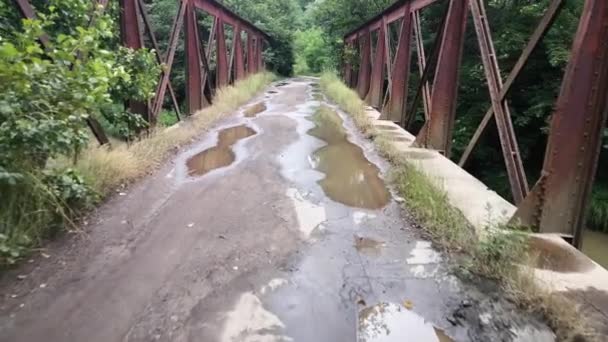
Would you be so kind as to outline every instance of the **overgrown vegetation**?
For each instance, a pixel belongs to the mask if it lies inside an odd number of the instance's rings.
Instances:
[[[13,264],[51,235],[66,228],[76,228],[74,222],[80,215],[117,187],[126,184],[154,168],[175,148],[189,141],[218,118],[232,111],[249,99],[273,78],[273,74],[260,74],[217,92],[215,104],[176,127],[165,130],[161,127],[175,124],[175,113],[165,112],[161,114],[159,128],[142,137],[141,133],[147,125],[142,117],[124,110],[124,103],[128,99],[146,102],[153,97],[160,71],[153,51],[147,49],[133,50],[119,46],[118,2],[112,1],[105,10],[88,0],[34,0],[37,20],[21,20],[14,4],[0,1],[0,13],[3,17],[0,29],[0,165],[0,267]],[[111,136],[114,143],[112,147],[99,148],[94,144],[86,122],[88,118],[97,118]],[[44,44],[39,43],[44,35]]]
[[[583,337],[587,340],[593,340],[593,335],[581,320],[575,305],[562,295],[550,292],[539,286],[534,277],[531,266],[534,265],[533,255],[528,251],[528,240],[527,235],[518,230],[510,230],[506,227],[489,227],[488,233],[482,238],[478,237],[463,215],[449,203],[446,192],[415,165],[406,159],[388,140],[377,136],[370,119],[365,114],[365,107],[355,92],[344,85],[334,74],[326,73],[321,78],[321,87],[330,99],[353,117],[355,123],[362,132],[373,140],[380,152],[392,164],[391,177],[392,183],[404,199],[409,210],[435,243],[445,249],[456,253],[460,276],[469,277],[473,275],[496,280],[509,297],[525,309],[543,314],[560,339],[576,341]]]
[[[276,77],[271,73],[259,73],[225,88],[218,90],[213,105],[202,110],[176,125],[168,128],[162,128],[150,133],[148,137],[129,145],[123,144],[110,149],[106,148],[89,147],[82,155],[74,167],[91,186],[93,190],[103,196],[120,187],[142,176],[159,165],[169,154],[177,148],[189,142],[207,129],[217,120],[233,112],[260,91]]]
[[[0,29],[0,149],[0,192],[2,196],[0,203],[0,265],[14,263],[31,247],[60,228],[72,225],[76,212],[90,207],[98,197],[82,176],[70,165],[60,168],[47,168],[49,160],[61,157],[76,160],[90,141],[86,120],[89,116],[103,118],[117,127],[118,131],[126,135],[143,126],[143,119],[114,105],[130,98],[146,101],[152,96],[160,70],[151,51],[143,49],[136,51],[116,46],[117,34],[115,19],[111,11],[103,12],[92,2],[84,0],[52,0],[39,7],[38,20],[22,20],[10,15]],[[1,3],[0,13],[16,12],[12,4]],[[39,45],[39,37],[46,35],[45,46]]]

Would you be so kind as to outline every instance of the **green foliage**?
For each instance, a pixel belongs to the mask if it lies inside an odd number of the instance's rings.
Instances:
[[[267,66],[278,74],[287,76],[292,74],[293,70],[294,60],[292,44],[295,30],[302,25],[302,8],[297,0],[227,0],[223,3],[267,33],[272,37],[269,48],[265,53],[264,57],[267,62]]]
[[[608,233],[608,187],[604,184],[599,184],[594,190],[592,194],[588,215],[587,224],[589,229],[598,231]]]
[[[121,135],[129,138],[142,127],[142,118],[116,109],[115,103],[123,103],[128,98],[146,101],[152,97],[160,71],[152,52],[144,49],[136,51],[116,46],[116,18],[96,7],[95,3],[87,0],[50,0],[43,3],[33,1],[38,11],[36,20],[7,21],[0,26],[0,156],[0,190],[2,197],[0,204],[0,265],[13,263],[26,251],[52,232],[69,225],[79,211],[90,207],[97,197],[73,169],[53,170],[47,166],[47,160],[64,157],[76,158],[90,140],[86,119],[91,116],[104,118],[118,129]],[[43,47],[38,41],[42,35],[46,35],[48,44]],[[0,7],[0,12],[16,11],[14,7],[8,10],[3,3]]]
[[[174,111],[169,111],[165,110],[160,113],[158,120],[158,124],[165,127],[169,127],[175,125],[178,121],[176,114]]]
[[[296,57],[296,74],[319,73],[324,70],[337,68],[336,61],[335,59],[331,58],[331,51],[328,42],[326,42],[323,31],[319,28],[314,27],[303,31],[296,31],[294,37],[294,54]]]

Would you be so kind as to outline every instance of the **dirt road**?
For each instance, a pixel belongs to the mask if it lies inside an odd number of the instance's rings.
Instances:
[[[358,135],[351,121],[342,112],[313,116],[320,103],[311,79],[293,79],[276,84],[249,104],[263,103],[266,108],[262,113],[241,112],[219,124],[152,175],[110,200],[90,219],[85,232],[53,243],[43,256],[2,277],[0,341],[221,341],[356,341],[390,341],[384,337],[410,336],[412,341],[552,341],[552,333],[534,318],[516,311],[512,305],[499,300],[499,293],[486,294],[448,274],[445,258],[416,229],[384,183],[387,166],[374,151],[371,144]],[[27,276],[17,281],[17,274]]]

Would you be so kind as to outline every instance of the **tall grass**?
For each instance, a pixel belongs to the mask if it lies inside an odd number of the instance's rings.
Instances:
[[[198,112],[174,126],[159,129],[150,133],[148,137],[129,145],[122,145],[105,148],[91,147],[82,154],[75,167],[100,195],[106,195],[121,185],[126,184],[141,177],[158,166],[176,149],[191,141],[210,128],[210,126],[218,120],[230,114],[244,104],[276,78],[272,73],[259,73],[228,87],[218,90],[213,105]]]
[[[475,235],[474,231],[462,213],[450,204],[445,191],[438,183],[409,161],[396,147],[383,137],[375,138],[372,122],[365,114],[365,105],[355,92],[342,83],[335,74],[326,73],[321,76],[320,85],[327,96],[346,112],[352,115],[355,123],[364,134],[372,138],[381,155],[392,164],[390,180],[405,201],[405,205],[430,236],[434,243],[443,248],[448,252],[458,252],[457,260],[461,275],[468,276],[474,275],[495,280],[508,298],[516,302],[525,309],[542,314],[561,340],[568,341],[595,341],[595,335],[581,319],[580,313],[573,302],[559,293],[553,293],[539,286],[532,271],[534,262],[532,254],[528,252],[528,240],[525,234],[503,229],[493,229],[494,233],[488,234],[482,239]]]

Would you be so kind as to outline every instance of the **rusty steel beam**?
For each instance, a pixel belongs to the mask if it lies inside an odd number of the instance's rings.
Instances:
[[[203,76],[203,84],[206,84],[208,86],[211,96],[210,98],[205,97],[207,103],[212,104],[212,97],[215,90],[211,82],[210,76],[210,72],[209,61],[211,60],[211,56],[214,49],[215,44],[214,43],[216,35],[217,23],[217,18],[214,18],[212,26],[209,35],[209,39],[207,43],[207,48],[205,51],[204,46],[201,45],[201,49],[204,51],[201,51],[202,61],[204,70],[206,71]],[[199,35],[200,37],[200,30]]]
[[[156,36],[152,27],[150,18],[149,17],[143,0],[138,1],[140,13],[142,17],[144,25],[147,30],[150,39],[155,52],[155,55],[159,64],[162,64],[162,57],[160,48],[156,39]],[[177,119],[181,121],[181,113],[175,92],[169,80],[168,87],[169,92],[173,104]],[[103,0],[106,2],[109,0]]]
[[[14,0],[20,12],[20,13],[23,18],[34,19],[36,18],[36,14],[35,10],[28,0]],[[37,39],[39,39],[44,48],[48,48],[50,44],[49,38],[47,34],[43,34]]]
[[[357,89],[358,93],[361,98],[365,98],[368,92],[370,87],[371,65],[371,35],[369,31],[366,32],[359,35],[360,54],[359,69],[358,76]]]
[[[119,0],[120,12],[120,24],[121,42],[125,47],[133,49],[140,49],[144,47],[142,31],[140,27],[138,1],[136,0]],[[155,117],[151,112],[148,104],[140,101],[132,100],[128,100],[128,108],[132,113],[141,115],[151,126],[155,126]]]
[[[224,26],[223,13],[221,13],[218,17],[216,32],[216,86],[218,89],[228,85],[229,84],[227,52],[225,36],[225,30]]]
[[[404,15],[398,39],[397,48],[391,70],[390,96],[387,108],[388,119],[394,122],[402,122],[407,106],[407,95],[409,75],[411,59],[412,16],[410,12],[410,4],[407,2],[403,9]]]
[[[243,30],[254,33],[256,35],[261,36],[264,40],[269,40],[270,36],[255,26],[255,25],[236,14],[225,6],[218,2],[213,0],[188,0],[192,1],[195,7],[217,18],[217,17],[221,16],[224,23],[234,27],[239,24]]]
[[[553,0],[549,6],[539,24],[535,30],[532,36],[506,80],[500,93],[500,101],[504,100],[510,91],[513,84],[524,68],[528,61],[530,56],[542,40],[563,8],[564,0]],[[477,143],[493,116],[494,112],[491,106],[486,113],[465,150],[459,162],[459,166],[464,167]]]
[[[204,89],[202,61],[198,24],[196,18],[194,6],[190,3],[186,5],[184,30],[186,63],[186,100],[187,112],[191,115],[203,108],[204,104],[203,87]]]
[[[165,93],[169,79],[177,45],[182,26],[183,23],[188,0],[180,1],[178,10],[173,24],[169,41],[169,48],[165,58],[163,70],[161,74],[161,78],[157,86],[156,96],[153,102],[151,116],[156,119],[162,108]]]
[[[385,40],[386,33],[383,25],[378,30],[376,46],[375,47],[375,56],[371,63],[372,64],[370,85],[369,90],[364,100],[372,107],[380,109],[382,98],[382,93],[384,85],[384,76],[386,47]]]
[[[257,71],[260,72],[264,67],[264,61],[262,56],[262,52],[264,47],[264,40],[260,39],[262,38],[258,36],[257,45],[256,44],[257,50],[257,57],[258,67]]]
[[[470,0],[470,6],[480,49],[482,62],[491,99],[492,107],[495,115],[503,157],[507,171],[513,197],[515,203],[518,204],[523,200],[529,190],[524,168],[512,123],[508,102],[503,98],[501,101],[500,94],[503,85],[493,44],[490,30],[485,11],[485,7],[482,0]]]
[[[555,111],[552,117],[549,138],[541,177],[525,200],[519,205],[512,221],[534,227],[542,233],[556,233],[571,239],[575,246],[580,247],[582,231],[585,223],[585,214],[596,172],[603,132],[608,115],[608,2],[604,0],[586,0],[582,15],[572,48],[571,57],[567,67]]]
[[[245,76],[245,71],[243,51],[242,35],[242,31],[240,25],[235,28],[235,39],[233,43],[234,44],[235,64],[235,75],[234,79],[237,80],[243,79]]]
[[[422,32],[421,25],[420,15],[419,11],[412,12],[412,17],[414,28],[414,35],[416,43],[419,72],[422,80],[426,66],[426,57],[424,48]],[[422,83],[422,93],[425,121],[428,121],[430,117],[431,89],[429,82],[426,81]]]
[[[385,24],[389,24],[400,19],[406,14],[404,10],[406,6],[409,6],[411,12],[420,10],[440,0],[401,0],[396,2],[375,16],[351,31],[343,37],[347,40],[351,39],[367,31],[373,31],[378,29]]]
[[[438,150],[449,158],[450,154],[457,99],[460,64],[464,43],[467,13],[467,0],[452,0],[449,5],[443,32],[441,46],[438,57],[433,88],[430,120],[426,122],[416,138],[417,145]]]
[[[250,75],[255,73],[254,66],[253,68],[254,62],[253,63],[254,55],[254,40],[253,35],[249,30],[247,33],[247,62],[246,66],[247,74]]]
[[[345,59],[343,62],[343,74],[342,72],[344,82],[347,86],[352,87],[352,83],[353,67],[351,63],[350,59]],[[352,41],[349,41],[345,42],[345,51],[353,51],[353,45]],[[344,56],[347,57],[349,56]]]
[[[416,116],[418,100],[423,93],[425,88],[429,85],[428,79],[430,76],[432,68],[435,66],[437,61],[443,40],[444,30],[445,25],[449,11],[449,6],[447,6],[445,10],[435,38],[428,63],[425,62],[420,81],[409,109],[402,119],[401,126],[410,131],[412,125],[415,120]],[[425,123],[430,122],[430,112],[429,115],[425,117]],[[430,107],[430,100],[429,102],[429,109]]]

